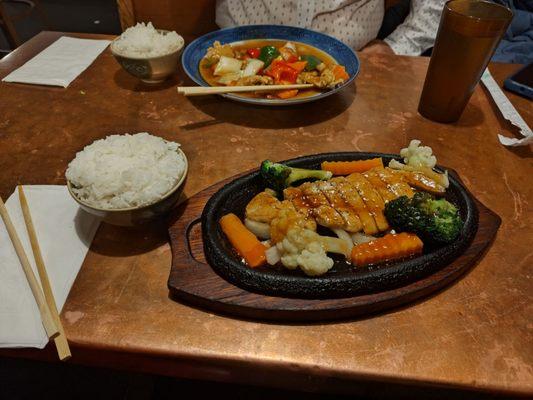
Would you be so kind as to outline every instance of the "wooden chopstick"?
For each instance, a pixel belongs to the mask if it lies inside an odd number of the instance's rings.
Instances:
[[[313,87],[313,84],[294,84],[290,85],[268,85],[246,86],[223,86],[205,87],[201,86],[181,87],[177,87],[178,93],[188,96],[197,96],[217,94],[221,94],[245,92],[254,92],[282,90],[301,89],[307,89]]]
[[[71,358],[71,352],[61,321],[44,262],[37,237],[26,197],[22,186],[18,186],[18,191],[20,203],[31,245],[33,253],[45,298],[54,320],[59,330],[59,334],[54,340],[60,360],[64,361]]]
[[[18,235],[2,199],[0,198],[0,214],[3,220],[11,240],[21,264],[41,315],[42,322],[48,338],[52,339],[59,335],[59,331],[53,319],[49,308],[41,288],[38,283]]]

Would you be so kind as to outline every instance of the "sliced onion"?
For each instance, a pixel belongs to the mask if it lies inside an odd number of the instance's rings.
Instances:
[[[339,239],[343,240],[346,244],[348,249],[346,258],[347,258],[349,262],[351,259],[351,253],[353,246],[353,242],[351,237],[349,233],[342,229],[332,229],[333,232],[337,235]]]
[[[279,251],[277,247],[273,246],[268,248],[265,252],[266,258],[267,263],[270,265],[274,265],[278,263],[281,259],[281,256]]]
[[[352,244],[348,245],[347,241],[338,238],[327,236],[320,236],[320,241],[325,251],[329,253],[341,254],[349,261],[351,257],[351,250],[353,246]]]
[[[354,245],[358,245],[364,243],[372,241],[376,239],[376,237],[369,235],[367,235],[361,232],[357,232],[352,234],[351,237],[352,240]]]
[[[270,225],[267,223],[260,222],[252,220],[245,218],[244,223],[247,228],[255,235],[259,238],[262,239],[270,239]]]

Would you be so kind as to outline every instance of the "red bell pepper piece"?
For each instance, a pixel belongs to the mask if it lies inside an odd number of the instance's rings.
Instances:
[[[288,64],[290,67],[300,72],[304,70],[307,64],[307,61],[296,61],[298,62],[293,62]]]
[[[248,49],[247,50],[247,54],[252,58],[258,58],[260,54],[260,48],[250,48]]]
[[[275,60],[265,72],[265,74],[270,76],[274,79],[275,83],[279,83],[282,81],[290,83],[295,83],[298,75],[299,71],[293,68],[283,61]]]

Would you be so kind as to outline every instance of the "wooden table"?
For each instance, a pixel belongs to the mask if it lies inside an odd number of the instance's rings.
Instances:
[[[249,106],[214,97],[184,99],[176,94],[175,86],[187,81],[181,71],[163,86],[144,86],[122,70],[107,49],[68,89],[0,83],[0,194],[6,198],[18,184],[63,184],[67,164],[83,146],[109,134],[146,131],[180,142],[189,159],[190,171],[184,192],[189,196],[222,179],[257,166],[262,158],[284,159],[318,152],[354,150],[396,152],[415,137],[433,148],[441,164],[455,168],[474,195],[504,220],[494,244],[475,268],[453,286],[419,303],[380,315],[341,323],[300,325],[264,323],[226,318],[171,301],[166,286],[171,260],[165,225],[134,231],[101,225],[61,315],[73,352],[72,362],[187,377],[311,390],[352,391],[362,382],[391,382],[533,395],[532,275],[533,201],[531,148],[508,149],[498,143],[497,133],[511,134],[505,121],[498,115],[483,89],[477,88],[460,122],[446,126],[425,120],[415,112],[429,59],[412,57],[361,56],[361,71],[355,85],[324,101],[294,107],[269,109]],[[0,62],[0,78],[57,39],[62,34],[45,31]],[[2,355],[55,358],[53,348],[45,350],[3,350]],[[528,123],[533,124],[532,102],[508,94]],[[490,69],[500,82],[518,66],[495,64]]]

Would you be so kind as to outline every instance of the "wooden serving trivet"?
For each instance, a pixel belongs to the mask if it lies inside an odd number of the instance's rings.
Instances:
[[[420,280],[402,287],[372,294],[336,299],[301,299],[267,296],[242,289],[230,283],[216,273],[205,261],[201,231],[201,214],[208,199],[223,186],[234,179],[233,177],[208,188],[190,198],[178,207],[172,217],[169,230],[172,253],[172,265],[168,283],[170,294],[173,299],[216,312],[243,318],[286,321],[314,321],[344,319],[385,310],[412,302],[440,289],[454,281],[471,268],[482,256],[494,238],[502,220],[497,215],[474,198],[479,211],[479,225],[478,230],[471,244],[462,255],[440,270]]]

